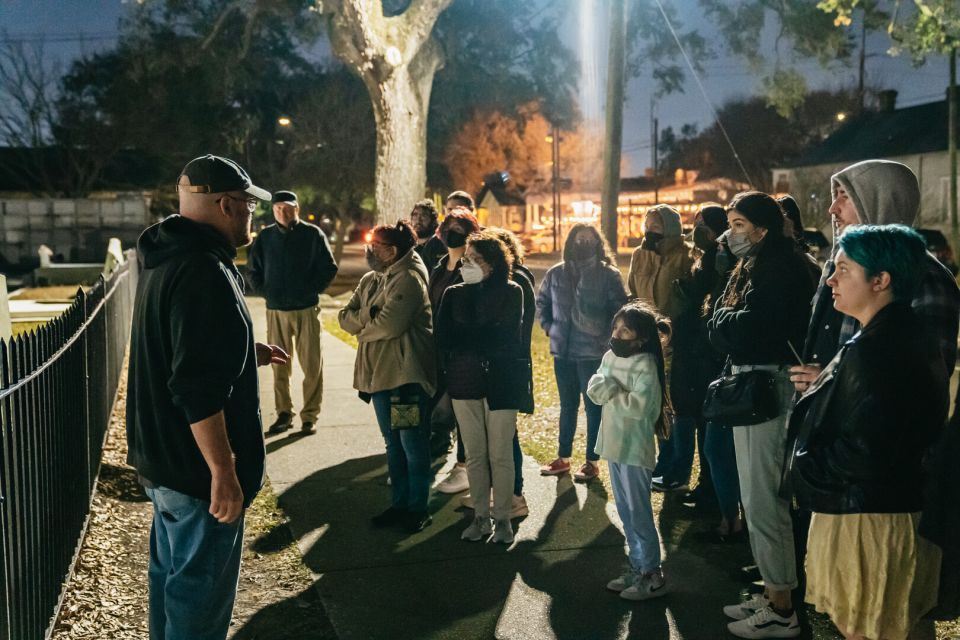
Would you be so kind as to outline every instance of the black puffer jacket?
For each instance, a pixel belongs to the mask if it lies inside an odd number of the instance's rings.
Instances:
[[[459,284],[447,288],[443,295],[436,321],[435,335],[442,354],[442,365],[451,399],[477,399],[486,398],[491,410],[521,408],[528,393],[529,377],[519,364],[524,359],[522,353],[523,290],[513,281],[497,282],[486,280],[478,284]]]
[[[754,256],[749,257],[739,269],[735,269],[725,292],[708,324],[710,342],[718,350],[729,355],[733,365],[796,364],[796,359],[792,354],[788,341],[799,351],[804,341],[810,314],[810,302],[815,289],[806,258],[797,250],[794,241],[784,237],[772,237],[769,233]],[[733,288],[740,294],[734,306],[725,306],[727,293]]]
[[[791,419],[785,480],[789,481],[801,507],[824,514],[919,512],[923,506],[923,493],[918,483],[903,480],[922,478],[921,462],[925,452],[941,433],[948,412],[948,382],[944,377],[935,343],[921,329],[921,323],[907,304],[893,303],[880,310],[868,325],[844,346],[807,393],[799,400]]]

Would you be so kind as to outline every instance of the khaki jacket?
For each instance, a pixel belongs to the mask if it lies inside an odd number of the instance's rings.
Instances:
[[[427,291],[427,273],[423,261],[412,249],[383,273],[371,271],[364,275],[349,302],[339,313],[339,323],[342,329],[357,337],[359,343],[354,372],[354,388],[361,392],[368,393],[393,389],[409,383],[419,383],[429,396],[436,392],[436,361],[434,341],[432,335],[432,313]],[[374,318],[370,316],[373,306],[379,309]]]
[[[638,246],[632,254],[629,273],[627,281],[630,293],[642,301],[654,304],[661,312],[669,315],[671,311],[669,303],[672,294],[674,281],[689,276],[694,262],[689,248],[683,241],[682,237],[671,237],[661,240],[657,251],[651,251]]]

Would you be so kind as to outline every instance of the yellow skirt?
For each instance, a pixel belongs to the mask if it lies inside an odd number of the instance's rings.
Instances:
[[[920,513],[866,514],[833,515],[814,513],[810,524],[806,561],[807,583],[805,599],[819,611],[827,614],[841,631],[848,634],[860,634],[872,640],[905,640],[915,622],[937,603],[941,549],[916,534]]]

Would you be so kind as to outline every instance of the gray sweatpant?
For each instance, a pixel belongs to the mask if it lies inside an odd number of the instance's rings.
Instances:
[[[461,400],[453,399],[452,403],[466,452],[466,465],[470,489],[476,516],[489,517],[489,497],[492,484],[493,494],[493,517],[497,520],[509,520],[511,511],[514,481],[513,441],[516,428],[518,410],[490,410],[486,400]]]
[[[798,585],[792,523],[789,502],[778,496],[785,451],[787,430],[786,422],[794,391],[787,371],[776,372],[781,404],[781,414],[772,420],[755,425],[733,427],[733,432],[741,494],[753,555],[765,584],[770,589],[780,591],[794,589]]]

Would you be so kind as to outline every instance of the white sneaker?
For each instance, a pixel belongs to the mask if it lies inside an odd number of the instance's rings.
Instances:
[[[619,593],[631,586],[641,578],[641,573],[628,564],[625,564],[621,575],[607,583],[606,588],[611,591]]]
[[[801,630],[795,610],[788,618],[782,617],[773,611],[771,607],[767,606],[759,610],[751,616],[743,620],[732,622],[727,625],[728,629],[732,634],[741,638],[752,639],[777,638],[791,638],[800,636]]]
[[[467,475],[466,467],[459,464],[456,464],[445,479],[435,487],[439,492],[447,494],[454,494],[459,493],[469,488],[469,481]]]
[[[529,509],[525,497],[522,495],[513,495],[512,499],[510,519],[526,516],[529,514]]]
[[[514,542],[514,534],[511,523],[509,519],[502,520],[496,520],[493,535],[489,541],[496,543],[511,544]]]
[[[763,593],[755,593],[750,600],[734,605],[723,606],[723,613],[733,620],[743,620],[751,616],[759,610],[769,606],[770,602]]]
[[[619,592],[622,599],[637,601],[650,599],[660,597],[667,594],[667,589],[665,580],[661,573],[659,571],[640,575],[638,579],[631,585]]]
[[[473,522],[461,533],[461,539],[476,542],[490,535],[492,531],[492,525],[490,517],[475,516]]]

